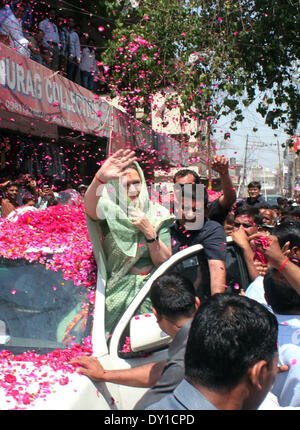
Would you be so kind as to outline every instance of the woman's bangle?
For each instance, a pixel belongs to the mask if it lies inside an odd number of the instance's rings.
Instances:
[[[289,257],[286,257],[286,258],[283,262],[279,269],[279,273],[283,273],[282,272],[285,266],[289,260]]]
[[[103,182],[100,178],[99,179],[97,175],[95,175],[96,180],[102,184],[103,184],[103,185],[107,183],[105,182]]]
[[[148,243],[152,243],[156,241],[158,241],[159,237],[158,233],[156,237],[152,239],[147,239],[146,237],[146,242]]]

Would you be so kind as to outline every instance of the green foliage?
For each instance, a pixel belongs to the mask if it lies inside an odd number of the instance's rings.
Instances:
[[[249,106],[255,99],[258,92],[266,94],[266,103],[258,105],[258,110],[270,126],[277,128],[281,123],[286,122],[287,130],[293,133],[299,121],[300,103],[299,89],[292,79],[292,66],[300,57],[299,33],[300,25],[300,0],[140,0],[137,7],[132,7],[132,1],[105,0],[105,5],[108,12],[115,21],[113,35],[103,55],[103,62],[106,66],[105,79],[113,95],[120,96],[123,104],[131,114],[142,105],[148,112],[154,95],[159,90],[173,90],[174,97],[169,97],[170,107],[180,105],[182,110],[201,119],[213,118],[217,119],[222,115],[235,112],[234,123],[243,119],[241,112],[242,106]],[[146,115],[144,119],[150,121],[150,116]]]

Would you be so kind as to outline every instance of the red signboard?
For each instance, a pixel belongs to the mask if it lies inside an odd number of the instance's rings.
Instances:
[[[113,109],[107,102],[83,87],[63,77],[59,74],[21,55],[0,42],[0,110],[21,115],[48,123],[81,131],[85,133],[102,136],[109,136],[111,127],[111,116]]]
[[[37,135],[56,136],[56,126],[64,127],[85,133],[108,138],[110,143],[109,152],[114,152],[121,147],[138,148],[151,154],[155,151],[159,159],[164,159],[176,165],[187,162],[187,152],[182,149],[178,142],[165,134],[154,133],[152,129],[137,121],[135,117],[130,117],[117,109],[105,99],[100,97],[48,68],[23,56],[0,42],[0,127]],[[12,127],[10,121],[16,122]]]

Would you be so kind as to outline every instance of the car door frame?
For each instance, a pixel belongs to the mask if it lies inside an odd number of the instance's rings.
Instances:
[[[204,250],[202,245],[198,244],[187,248],[171,256],[167,261],[160,265],[150,277],[121,317],[112,334],[109,346],[109,358],[111,369],[122,369],[135,367],[149,363],[166,360],[168,351],[167,344],[165,348],[150,353],[143,357],[125,358],[119,356],[119,347],[121,338],[124,332],[135,312],[146,297],[154,281],[168,270],[174,265],[193,254],[198,253]],[[112,385],[109,387],[119,409],[131,409],[142,396],[148,388],[142,388],[123,386],[119,385],[118,389]]]

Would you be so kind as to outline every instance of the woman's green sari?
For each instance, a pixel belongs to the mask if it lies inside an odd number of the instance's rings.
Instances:
[[[119,319],[152,273],[137,275],[129,273],[133,266],[140,267],[153,265],[145,237],[133,224],[126,210],[126,206],[132,209],[132,203],[128,198],[125,190],[117,179],[108,183],[103,190],[97,206],[97,213],[100,219],[99,221],[94,221],[87,217],[88,229],[97,262],[100,266],[101,273],[106,282],[106,304],[105,319],[106,335],[111,334]],[[159,234],[160,238],[167,246],[171,246],[170,227],[174,221],[174,216],[164,207],[150,201],[145,179],[142,171],[137,163],[134,164],[140,176],[142,184],[136,207],[144,212],[150,222]],[[139,309],[139,313],[146,313],[151,311],[151,302],[147,299]],[[101,240],[98,239],[101,234]]]

